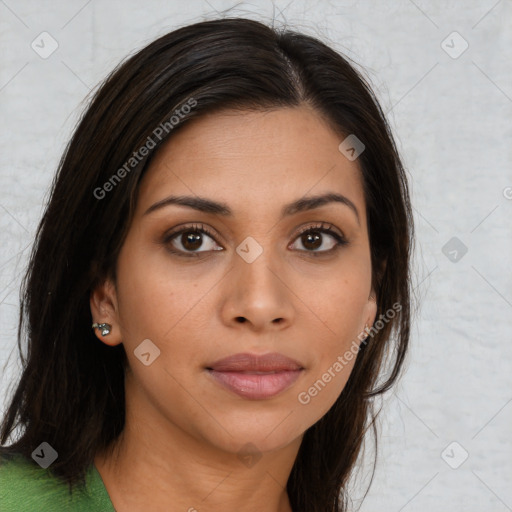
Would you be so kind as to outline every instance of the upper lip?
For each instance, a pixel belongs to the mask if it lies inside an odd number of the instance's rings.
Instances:
[[[290,371],[303,369],[302,364],[279,353],[272,353],[261,355],[246,353],[238,353],[219,360],[209,365],[207,369],[218,371],[243,372],[253,371],[258,372]]]

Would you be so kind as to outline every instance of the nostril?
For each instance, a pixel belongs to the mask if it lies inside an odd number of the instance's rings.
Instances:
[[[242,323],[243,323],[247,320],[243,317],[238,317],[236,318],[237,322]]]

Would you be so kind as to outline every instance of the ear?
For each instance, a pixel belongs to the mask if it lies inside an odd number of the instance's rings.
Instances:
[[[368,300],[364,308],[363,317],[366,325],[371,328],[375,321],[377,311],[376,294],[375,289],[374,291],[373,286],[369,295]],[[364,325],[363,328],[364,330]]]
[[[94,331],[99,340],[110,346],[114,346],[122,343],[120,328],[118,304],[115,286],[111,279],[107,279],[91,291],[90,298],[90,306],[92,317],[92,323],[107,323],[111,325],[110,333],[102,336],[101,329],[94,328]]]

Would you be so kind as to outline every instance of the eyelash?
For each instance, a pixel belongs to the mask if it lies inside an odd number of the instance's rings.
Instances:
[[[298,252],[304,252],[315,257],[319,257],[330,254],[349,243],[342,235],[331,229],[332,224],[323,223],[313,226],[308,226],[300,230],[293,240],[300,238],[304,234],[321,232],[332,236],[336,242],[335,246],[328,250],[320,251],[313,251],[301,250]],[[177,231],[173,231],[165,234],[162,242],[168,249],[172,253],[182,257],[200,257],[201,253],[212,252],[208,251],[184,252],[180,250],[173,248],[170,242],[178,236],[186,232],[199,232],[205,234],[217,242],[214,235],[207,227],[202,224],[192,224],[194,225],[184,227]]]

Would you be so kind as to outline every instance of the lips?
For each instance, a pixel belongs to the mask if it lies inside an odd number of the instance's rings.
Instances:
[[[213,363],[206,368],[209,374],[215,381],[234,393],[246,399],[266,399],[278,395],[291,386],[299,377],[304,369],[300,363],[281,354],[275,353],[260,355],[241,353],[224,358]]]
[[[272,353],[264,355],[260,355],[245,353],[241,353],[216,361],[207,368],[217,371],[246,372],[264,372],[298,370],[302,368],[301,364],[279,353]]]

